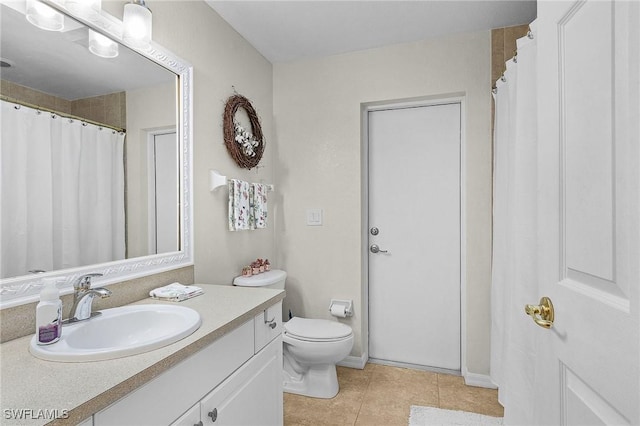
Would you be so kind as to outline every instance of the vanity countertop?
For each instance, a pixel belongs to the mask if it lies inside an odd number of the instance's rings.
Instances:
[[[31,335],[0,344],[0,398],[2,410],[0,424],[40,425],[51,422],[50,413],[55,412],[68,418],[55,420],[51,424],[77,424],[144,384],[176,364],[252,318],[266,308],[283,299],[285,294],[283,290],[196,284],[204,289],[205,294],[177,304],[198,310],[202,320],[200,328],[189,336],[177,342],[159,349],[137,355],[105,361],[70,363],[44,361],[36,358],[28,352]],[[149,298],[131,304],[175,304],[175,302],[162,302]]]

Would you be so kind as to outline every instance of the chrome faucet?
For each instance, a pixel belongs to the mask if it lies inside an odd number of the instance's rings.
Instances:
[[[62,323],[72,323],[89,319],[102,314],[98,312],[91,313],[93,297],[100,296],[100,298],[108,298],[112,293],[111,291],[105,288],[90,288],[91,284],[91,278],[101,276],[103,275],[99,273],[90,273],[79,277],[74,284],[74,298],[72,307],[70,313],[69,318]]]

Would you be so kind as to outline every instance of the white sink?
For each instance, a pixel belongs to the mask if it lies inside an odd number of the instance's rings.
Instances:
[[[37,345],[35,336],[31,339],[30,352],[36,357],[46,360],[64,362],[81,362],[113,359],[138,354],[160,348],[178,341],[190,335],[200,327],[201,319],[198,312],[190,308],[180,306],[148,304],[149,305],[133,305],[103,310],[101,315],[85,321],[63,326],[61,339],[56,343],[48,345]]]

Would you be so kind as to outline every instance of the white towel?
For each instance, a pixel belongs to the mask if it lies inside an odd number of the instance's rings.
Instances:
[[[186,286],[176,282],[175,282],[168,285],[151,290],[149,294],[152,297],[159,300],[174,301],[181,301],[203,294],[202,288],[195,286]]]

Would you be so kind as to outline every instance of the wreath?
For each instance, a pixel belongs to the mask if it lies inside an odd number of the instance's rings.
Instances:
[[[223,119],[224,141],[227,150],[238,166],[243,168],[250,169],[257,166],[262,157],[265,145],[259,119],[249,100],[243,96],[237,94],[230,97],[226,103]],[[251,126],[251,131],[247,131],[234,119],[238,108],[243,108],[248,115]]]

